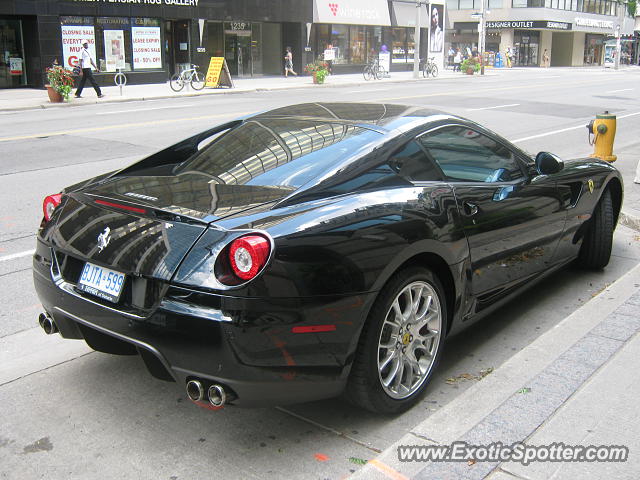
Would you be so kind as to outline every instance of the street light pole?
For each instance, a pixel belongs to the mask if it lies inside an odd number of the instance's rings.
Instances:
[[[419,79],[419,63],[421,29],[421,8],[422,4],[420,0],[416,0],[415,7],[416,5],[416,22],[414,34],[414,54],[413,79]]]
[[[481,67],[481,75],[484,75],[485,71],[484,57],[485,45],[485,28],[486,22],[485,18],[486,14],[486,0],[481,0],[482,9],[481,14],[479,27],[479,48]]]

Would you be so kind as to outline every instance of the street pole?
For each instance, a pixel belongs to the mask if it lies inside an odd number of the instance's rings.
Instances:
[[[420,45],[421,21],[421,4],[420,0],[416,0],[416,22],[414,36],[415,45],[414,46],[414,57],[413,76],[414,80],[419,78]]]
[[[481,0],[481,8],[482,8],[480,20],[479,37],[479,46],[481,66],[481,75],[485,74],[484,54],[485,48],[485,26],[486,22],[485,18],[486,14],[486,0]]]
[[[624,9],[627,7],[623,0],[618,3],[618,25],[616,28],[616,49],[614,65],[615,70],[619,70],[621,51],[621,31],[623,27],[624,19]]]

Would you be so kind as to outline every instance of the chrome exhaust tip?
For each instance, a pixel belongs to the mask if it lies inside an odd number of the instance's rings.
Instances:
[[[38,321],[41,327],[47,335],[54,334],[58,332],[58,328],[52,318],[48,314],[42,313],[39,316]]]
[[[220,385],[211,385],[208,390],[208,398],[211,405],[215,407],[220,407],[224,405],[226,401],[227,397],[224,388]]]
[[[204,390],[203,386],[201,382],[197,380],[190,380],[186,385],[186,391],[188,396],[191,401],[197,402],[202,401],[204,397]]]

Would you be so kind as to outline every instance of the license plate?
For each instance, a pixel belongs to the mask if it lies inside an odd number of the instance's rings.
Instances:
[[[125,274],[86,262],[77,285],[77,289],[103,299],[116,303],[120,296],[125,278]]]

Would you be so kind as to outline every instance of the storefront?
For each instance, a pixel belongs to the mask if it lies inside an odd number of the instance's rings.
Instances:
[[[309,35],[310,39],[310,48],[313,58],[326,58],[331,62],[332,73],[362,71],[363,66],[383,49],[383,45],[390,50],[389,46],[393,40],[390,28],[391,24],[387,0],[352,0],[348,3],[335,3],[331,0],[313,0],[313,23],[310,27]],[[404,36],[402,45],[406,48],[406,36]]]
[[[90,0],[50,0],[46,2],[24,2],[20,0],[3,0],[0,5],[0,88],[23,86],[44,86],[46,68],[54,63],[59,63],[70,69],[75,65],[81,50],[81,43],[85,38],[100,70],[94,74],[101,85],[113,84],[113,74],[119,70],[125,72],[129,84],[165,82],[171,75],[195,63],[205,71],[212,56],[225,56],[232,75],[236,77],[281,73],[285,46],[290,45],[294,48],[294,63],[300,67],[305,42],[305,26],[312,18],[312,0],[280,0],[275,7],[271,2],[257,2],[250,0],[147,0],[143,1],[121,0],[98,1]],[[30,15],[14,17],[16,10]]]

